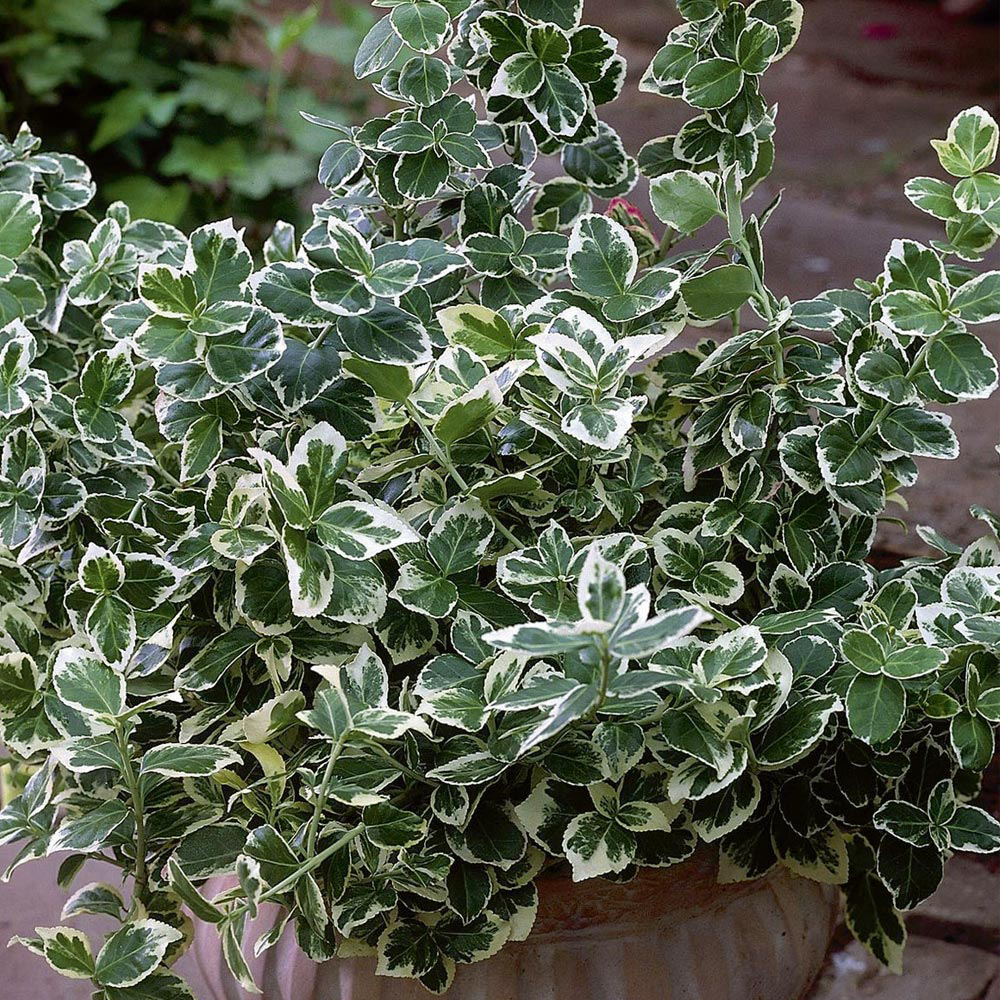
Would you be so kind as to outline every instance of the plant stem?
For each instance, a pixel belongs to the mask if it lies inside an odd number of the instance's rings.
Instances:
[[[605,700],[610,679],[611,657],[606,636],[601,636],[600,658],[599,663],[598,697],[592,709],[588,712],[587,717],[591,719],[596,718],[596,714],[603,704]]]
[[[735,248],[739,250],[745,264],[751,273],[755,288],[755,292],[768,327],[774,324],[774,313],[771,307],[770,295],[763,280],[763,274],[758,267],[745,233],[742,205],[742,190],[736,174],[731,174],[726,184],[725,207],[730,238]],[[783,348],[779,332],[772,329],[766,341],[773,348],[774,374],[777,381],[784,381]],[[734,333],[739,330],[739,309],[733,312]]]
[[[392,213],[393,229],[393,241],[400,242],[404,240],[406,235],[405,230],[405,209],[400,209]]]
[[[116,739],[123,763],[123,774],[132,802],[136,829],[135,850],[134,887],[131,910],[134,912],[138,904],[143,901],[148,892],[148,871],[146,863],[146,833],[143,815],[144,807],[141,789],[132,764],[128,740],[123,727],[119,725],[116,729]]]
[[[302,864],[297,871],[261,894],[261,901],[268,901],[280,895],[284,892],[293,887],[302,875],[309,873],[321,865],[330,857],[349,844],[363,832],[364,828],[363,824],[358,824],[342,836],[336,841]],[[229,915],[230,919],[237,917],[250,909],[249,904],[243,904],[230,911]]]
[[[894,408],[895,404],[886,400],[882,405],[867,428],[861,433],[857,440],[858,447],[865,443],[872,437],[887,414]],[[906,374],[906,381],[912,380],[923,365],[929,350],[937,335],[933,335],[926,340],[914,359]]]
[[[469,492],[470,488],[468,484],[457,470],[445,448],[437,440],[415,407],[408,398],[403,404],[410,417],[417,426],[435,457],[450,475],[463,492]]]
[[[769,326],[774,323],[774,314],[771,306],[769,293],[757,266],[746,239],[737,244],[746,265],[751,272],[756,290],[756,296],[759,302],[765,319]],[[784,378],[783,347],[781,343],[780,335],[777,330],[772,330],[765,342],[769,344],[774,350],[774,372],[776,380],[781,382]]]
[[[325,807],[328,796],[328,791],[335,764],[343,748],[344,741],[342,737],[334,743],[316,796],[313,813],[308,828],[306,846],[306,852],[309,857],[314,854],[317,835],[322,812]]]
[[[421,432],[433,454],[464,493],[469,493],[470,489],[468,484],[458,471],[451,459],[446,447],[441,445],[424,422],[416,408],[409,400],[404,400],[404,407]],[[518,548],[523,547],[523,543],[496,517],[492,516],[493,523],[504,537]]]

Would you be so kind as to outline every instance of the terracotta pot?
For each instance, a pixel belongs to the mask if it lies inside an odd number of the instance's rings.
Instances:
[[[491,960],[459,968],[448,1000],[800,1000],[820,971],[839,912],[836,889],[798,878],[781,869],[755,882],[724,886],[715,883],[715,853],[705,850],[683,864],[664,870],[647,870],[630,883],[619,885],[599,880],[574,884],[566,878],[542,878],[538,919],[528,940],[508,945]],[[426,1000],[429,995],[417,982],[374,976],[374,958],[351,958],[315,965],[298,950],[290,927],[277,945],[251,964],[265,1000]],[[200,924],[193,949],[214,1000],[243,1000],[247,995],[235,985],[226,968],[214,928]],[[275,919],[274,907],[253,926],[251,941]],[[208,896],[225,888],[222,882],[208,885]]]

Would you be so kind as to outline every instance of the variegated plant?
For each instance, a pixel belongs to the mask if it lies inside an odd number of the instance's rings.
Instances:
[[[901,914],[933,891],[951,852],[1000,848],[1000,824],[970,803],[992,755],[1000,706],[1000,520],[977,507],[987,534],[963,549],[922,528],[936,555],[880,572],[867,562],[880,517],[917,479],[917,457],[954,458],[959,444],[941,407],[992,393],[997,363],[969,326],[1000,318],[1000,273],[971,267],[1000,236],[997,124],[978,107],[960,114],[936,149],[953,182],[921,177],[906,187],[910,200],[945,224],[941,241],[893,243],[876,278],[794,303],[765,284],[764,234],[776,207],[751,196],[772,165],[775,110],[763,99],[760,74],[794,44],[802,12],[796,0],[678,0],[682,16],[639,86],[695,107],[690,122],[631,157],[595,109],[618,94],[626,72],[613,38],[581,23],[581,0],[383,0],[389,9],[364,42],[355,67],[395,109],[353,130],[335,124],[319,177],[331,192],[304,234],[278,223],[259,263],[225,222],[185,234],[112,207],[102,220],[87,213],[95,185],[76,158],[44,153],[27,128],[0,146],[0,716],[4,742],[31,780],[0,814],[0,841],[23,845],[12,867],[60,852],[65,921],[22,941],[64,975],[93,981],[100,1000],[177,1000],[191,994],[169,967],[190,941],[191,917],[214,924],[236,979],[254,989],[245,954],[271,947],[288,924],[312,959],[377,952],[379,972],[447,990],[457,970],[530,933],[541,872],[623,880],[713,845],[724,882],[759,877],[776,865],[843,889],[849,926],[880,960],[898,969],[906,931]],[[623,202],[643,173],[663,235]],[[259,941],[245,938],[262,902],[281,903],[283,919]],[[72,926],[83,912],[111,918],[103,943]],[[73,887],[85,858],[106,864],[109,880]],[[222,874],[231,887],[210,899],[201,883]],[[665,350],[689,326],[708,335]]]

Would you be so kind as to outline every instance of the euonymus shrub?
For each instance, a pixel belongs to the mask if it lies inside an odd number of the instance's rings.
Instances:
[[[640,86],[695,108],[678,135],[650,141],[634,160],[595,110],[620,92],[626,67],[611,37],[581,22],[580,2],[394,2],[363,43],[355,66],[396,109],[351,131],[319,120],[333,135],[319,172],[330,193],[303,234],[278,223],[259,263],[226,222],[183,233],[112,208],[100,221],[86,214],[95,187],[79,162],[43,152],[27,129],[0,147],[0,536],[0,714],[7,748],[35,768],[24,792],[0,814],[0,839],[23,845],[12,866],[60,853],[64,921],[22,941],[64,975],[92,980],[101,1000],[190,996],[170,966],[191,938],[190,915],[215,925],[233,975],[254,989],[245,955],[270,948],[287,929],[314,960],[377,953],[378,971],[447,990],[456,970],[530,934],[543,871],[624,880],[714,846],[724,883],[760,877],[776,866],[842,888],[851,929],[883,963],[900,968],[905,912],[934,890],[950,853],[1000,848],[1000,824],[969,803],[992,756],[1000,706],[1000,520],[976,507],[988,533],[964,549],[922,528],[936,555],[879,572],[867,562],[879,518],[917,478],[916,458],[954,458],[959,447],[943,407],[992,393],[997,363],[971,328],[1000,317],[1000,273],[971,266],[1000,236],[997,124],[980,108],[960,113],[936,148],[951,182],[921,177],[906,187],[911,201],[945,223],[942,240],[893,243],[876,278],[793,304],[765,284],[765,232],[776,205],[743,204],[773,163],[774,110],[761,95],[761,73],[794,43],[802,11],[794,0],[691,0]],[[661,239],[623,202],[641,172],[649,178]],[[245,931],[264,901],[283,904],[276,928],[256,939]],[[94,941],[72,925],[85,912],[109,917],[109,936]],[[563,175],[539,184],[532,166],[541,153],[561,157]],[[714,327],[696,346],[664,350],[685,327]],[[107,881],[74,884],[85,858],[105,863]],[[228,875],[222,895],[201,884]]]

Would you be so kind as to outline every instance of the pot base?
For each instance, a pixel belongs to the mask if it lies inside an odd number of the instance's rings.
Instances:
[[[802,1000],[820,971],[839,913],[837,889],[795,877],[782,868],[755,882],[717,885],[715,852],[704,850],[680,865],[665,870],[645,870],[631,883],[617,884],[596,879],[579,884],[557,877],[539,879],[540,906],[535,928],[527,941],[510,944],[490,960],[459,968],[448,1000]],[[429,995],[418,982],[374,976],[375,958],[340,959],[316,966],[299,951],[289,930],[275,947],[251,963],[265,1000],[425,1000]],[[214,1000],[244,1000],[246,996],[229,977],[213,927],[200,924],[193,948]],[[253,940],[276,916],[273,911],[252,928]]]

